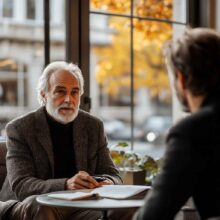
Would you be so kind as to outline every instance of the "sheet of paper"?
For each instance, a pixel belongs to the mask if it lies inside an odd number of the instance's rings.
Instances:
[[[96,199],[99,197],[117,199],[125,199],[138,194],[138,193],[142,192],[151,188],[152,187],[147,186],[127,185],[107,185],[97,188],[93,189],[75,190],[72,191],[67,193],[57,193],[55,192],[48,195],[50,197],[58,199],[74,200],[91,199]]]
[[[108,198],[121,199],[125,199],[138,194],[139,193],[146,190],[150,189],[150,187],[148,186],[127,185],[105,185],[107,186],[100,187],[93,190],[94,193],[98,193],[101,197]]]

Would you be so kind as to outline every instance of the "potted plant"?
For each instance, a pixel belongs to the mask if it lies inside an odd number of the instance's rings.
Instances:
[[[129,146],[127,142],[120,142],[115,145],[114,145],[110,148],[111,156],[114,162],[118,168],[123,179],[125,184],[144,184],[151,185],[153,181],[159,170],[159,161],[154,160],[153,158],[148,155],[141,155],[132,151],[129,150]]]

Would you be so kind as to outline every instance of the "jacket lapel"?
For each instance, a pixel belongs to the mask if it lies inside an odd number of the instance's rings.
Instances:
[[[51,138],[49,128],[46,117],[46,113],[45,112],[44,107],[42,107],[36,111],[36,116],[35,120],[36,124],[36,134],[39,141],[47,153],[51,167],[53,177],[54,175],[54,160],[53,147]]]
[[[73,129],[73,139],[75,155],[76,166],[76,170],[79,171],[86,171],[87,169],[87,154],[88,140],[88,136],[87,132],[86,125],[83,119],[83,112],[79,111],[79,113],[77,117],[74,122]]]

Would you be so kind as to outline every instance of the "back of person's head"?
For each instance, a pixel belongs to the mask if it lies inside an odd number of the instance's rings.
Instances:
[[[183,35],[177,39],[169,43],[166,51],[171,65],[175,74],[178,71],[185,75],[186,81],[186,87],[191,91],[193,95],[202,95],[209,94],[217,90],[220,85],[220,34],[213,30],[206,28],[187,28]]]
[[[37,88],[38,96],[38,100],[40,104],[40,105],[44,105],[43,97],[42,96],[42,92],[46,93],[49,89],[49,80],[51,76],[54,72],[61,71],[67,71],[70,73],[78,80],[80,89],[80,94],[82,95],[84,92],[84,81],[81,70],[80,69],[78,66],[72,63],[68,63],[64,61],[56,61],[51,63],[47,66],[46,67],[43,72],[39,79]]]

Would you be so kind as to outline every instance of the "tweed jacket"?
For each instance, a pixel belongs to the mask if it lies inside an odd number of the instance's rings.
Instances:
[[[174,216],[190,197],[192,197],[202,219],[216,216],[220,216],[220,130],[220,91],[206,98],[198,112],[194,113],[180,121],[171,129],[167,138],[167,148],[164,160],[164,164],[160,173],[157,177],[153,185],[153,190],[147,195],[145,204],[139,211],[134,218],[140,220],[169,220],[174,219]]]
[[[58,179],[54,179],[54,163],[53,148],[45,111],[43,106],[37,110],[14,120],[8,123],[6,127],[7,139],[7,154],[6,158],[7,172],[7,176],[2,188],[0,195],[0,200],[5,201],[11,199],[16,199],[21,201],[30,195],[34,195],[63,190],[65,189],[66,178]],[[92,175],[102,175],[108,177],[116,184],[121,184],[121,179],[115,166],[110,157],[109,151],[107,147],[107,142],[102,121],[91,115],[81,110],[80,110],[78,115],[73,124],[73,138],[76,168],[77,171],[85,171]]]
[[[10,201],[2,202],[0,200],[0,220],[6,220],[8,219],[5,219],[5,215],[8,210],[18,202],[15,200],[8,200]]]

